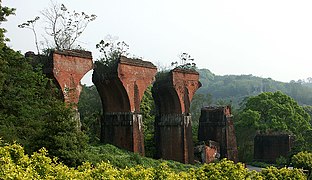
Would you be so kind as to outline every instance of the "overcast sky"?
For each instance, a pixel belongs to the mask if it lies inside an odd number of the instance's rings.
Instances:
[[[79,40],[81,46],[92,52],[94,60],[98,58],[98,53],[94,46],[109,34],[118,37],[120,41],[125,41],[130,47],[130,53],[159,65],[165,66],[178,59],[178,54],[185,52],[189,53],[194,59],[199,68],[207,68],[217,75],[236,74],[234,75],[249,74],[285,82],[292,80],[305,79],[312,76],[312,0],[306,0],[226,0],[110,0],[58,0],[57,3],[64,3],[69,10],[83,11],[89,14],[97,14],[97,19],[89,24],[83,35]],[[11,40],[9,46],[24,53],[30,50],[36,52],[32,32],[26,29],[19,29],[17,25],[41,15],[40,11],[49,6],[51,0],[2,0],[3,5],[16,8],[16,15],[12,17],[3,25],[8,31],[7,35]],[[44,33],[41,20],[37,28],[40,39]],[[84,77],[83,83],[89,84],[91,76]]]

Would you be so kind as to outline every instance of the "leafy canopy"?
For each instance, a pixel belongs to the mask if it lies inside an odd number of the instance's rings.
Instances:
[[[275,132],[277,131],[290,132],[296,135],[301,134],[301,132],[312,128],[309,123],[310,117],[304,110],[295,100],[279,91],[276,92],[268,92],[262,93],[257,96],[251,97],[248,99],[243,110],[243,114],[240,116],[245,120],[239,123],[249,123],[258,130],[262,132],[272,131]],[[260,116],[253,118],[246,118],[246,112],[250,112],[254,111],[260,115]]]
[[[247,161],[251,161],[253,157],[253,142],[254,138],[257,133],[287,133],[295,135],[296,141],[296,145],[294,149],[302,150],[309,147],[307,132],[311,131],[310,117],[298,103],[293,99],[285,94],[279,91],[275,92],[268,92],[262,93],[256,96],[251,97],[247,99],[244,105],[237,115],[235,121],[235,126],[237,138],[239,152],[239,156],[240,160]]]

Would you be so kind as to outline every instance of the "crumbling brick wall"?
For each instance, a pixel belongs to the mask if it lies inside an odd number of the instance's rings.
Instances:
[[[227,158],[234,161],[234,162],[238,162],[238,154],[236,140],[235,131],[230,106],[222,106],[218,107],[212,106],[207,107],[203,107],[201,110],[201,114],[200,118],[199,123],[198,137],[199,141],[208,141],[210,140],[218,142],[220,145],[220,152],[221,158]]]
[[[206,142],[202,142],[194,148],[195,160],[201,163],[209,163],[213,162],[218,159],[220,158],[220,148],[219,143],[218,143],[214,141],[208,141]]]

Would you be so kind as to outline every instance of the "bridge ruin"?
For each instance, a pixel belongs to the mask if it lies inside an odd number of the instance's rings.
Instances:
[[[236,139],[235,132],[231,110],[231,106],[209,106],[201,108],[201,114],[199,122],[198,137],[198,141],[207,141],[211,140],[219,143],[220,147],[220,154],[221,158],[226,158],[235,162],[238,162],[238,153]]]
[[[156,157],[159,158],[174,160],[184,163],[194,163],[194,150],[192,136],[192,131],[190,109],[190,104],[196,91],[201,85],[199,81],[199,74],[194,70],[181,69],[177,68],[167,73],[161,73],[156,77],[156,81],[153,86],[152,91],[153,97],[155,101],[157,114],[155,120],[155,140],[157,153]]]
[[[48,59],[43,61],[44,65],[43,70],[45,74],[54,79],[62,92],[63,101],[72,107],[77,111],[77,106],[81,90],[80,80],[88,71],[94,68],[92,80],[96,87],[101,99],[103,111],[101,118],[101,129],[100,140],[104,143],[110,143],[124,149],[144,155],[144,135],[142,124],[142,116],[140,112],[140,104],[144,93],[148,86],[154,82],[152,92],[156,107],[155,130],[156,158],[160,158],[178,161],[184,163],[194,163],[194,150],[192,136],[192,127],[190,111],[190,105],[194,94],[201,85],[199,81],[199,74],[196,70],[176,68],[166,73],[160,73],[155,77],[157,69],[151,62],[145,61],[138,59],[131,59],[123,56],[114,64],[110,66],[105,65],[99,62],[92,63],[92,52],[75,50],[65,50],[63,51],[53,51]],[[32,52],[25,55],[31,57],[36,57]]]
[[[39,65],[39,63],[43,65],[43,71],[48,77],[52,78],[57,85],[60,89],[62,93],[62,98],[66,104],[71,106],[75,110],[77,111],[77,107],[82,87],[81,86],[80,81],[83,77],[88,71],[92,70],[93,66],[92,56],[91,52],[87,51],[79,50],[55,50],[50,52],[50,56],[40,55],[36,55],[32,52],[27,52],[24,56],[29,57],[33,60],[31,62],[33,66]]]
[[[101,142],[110,143],[124,149],[144,155],[145,152],[144,147],[144,140],[142,122],[142,116],[140,113],[140,103],[146,89],[154,80],[155,75],[158,69],[150,62],[137,59],[132,59],[121,56],[117,63],[110,67],[100,63],[99,62],[95,64],[94,72],[92,78],[92,80],[96,87],[102,100],[103,114],[101,121]]]

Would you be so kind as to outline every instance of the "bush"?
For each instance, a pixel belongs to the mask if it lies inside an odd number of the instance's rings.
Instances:
[[[206,164],[197,168],[191,168],[185,171],[176,172],[169,166],[167,162],[163,162],[155,167],[144,167],[141,165],[137,165],[133,167],[127,167],[123,169],[114,167],[113,165],[108,162],[103,162],[99,163],[94,166],[90,163],[86,162],[76,168],[71,168],[58,161],[57,158],[51,159],[44,148],[30,156],[26,155],[24,152],[23,147],[17,144],[5,144],[0,141],[0,179],[169,179],[173,180],[184,179],[234,179],[299,179],[306,179],[306,177],[302,171],[298,169],[291,170],[286,168],[278,169],[274,167],[270,167],[263,170],[262,172],[250,171],[244,167],[244,165],[240,163],[234,164],[234,162],[224,159],[217,163]]]
[[[298,168],[302,168],[309,171],[308,173],[309,175],[308,174],[309,179],[312,179],[312,153],[306,152],[306,151],[304,152],[300,152],[293,156],[291,160],[292,163],[294,167]]]
[[[294,167],[301,168],[311,171],[312,169],[312,153],[304,152],[300,152],[298,153],[292,157],[292,163]]]
[[[263,179],[275,179],[279,180],[290,179],[294,180],[295,179],[299,180],[307,178],[303,172],[302,170],[298,169],[292,169],[292,170],[285,167],[280,169],[279,169],[275,167],[271,166],[262,170],[260,174]]]
[[[281,156],[277,158],[276,161],[276,165],[279,167],[284,167],[288,165],[289,163],[288,159],[286,157],[282,156]]]

